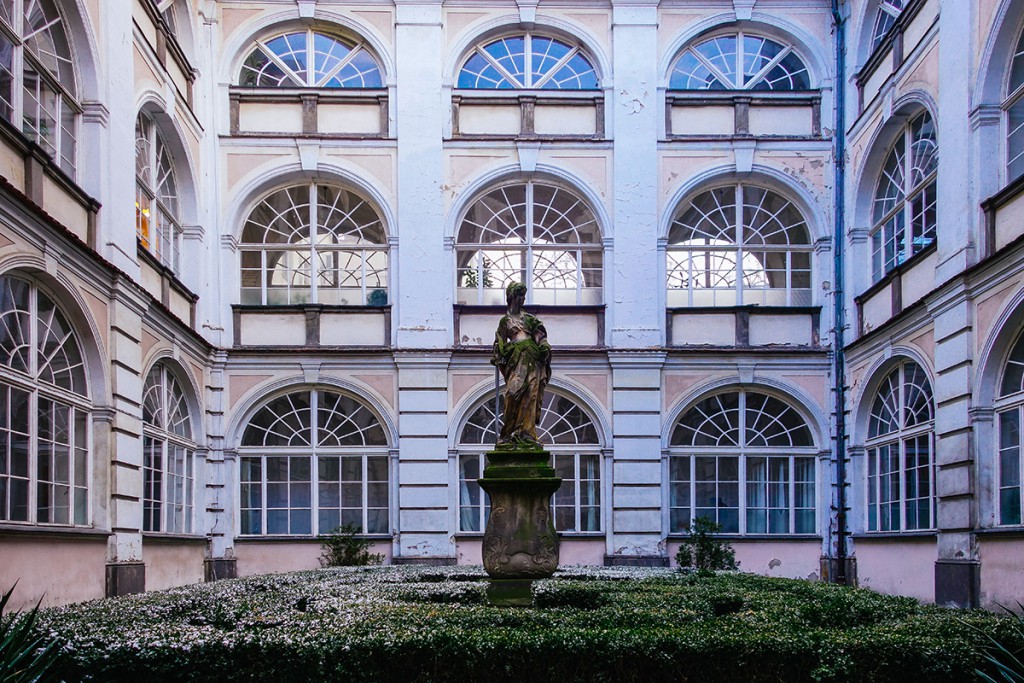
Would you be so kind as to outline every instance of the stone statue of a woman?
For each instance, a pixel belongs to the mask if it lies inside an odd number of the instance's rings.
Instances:
[[[503,421],[498,443],[499,447],[514,448],[542,448],[536,433],[536,425],[540,412],[544,391],[551,374],[550,363],[551,349],[545,328],[539,319],[523,310],[527,288],[523,283],[512,283],[506,288],[507,314],[501,318],[496,333],[491,363],[498,367],[505,380],[503,415]]]

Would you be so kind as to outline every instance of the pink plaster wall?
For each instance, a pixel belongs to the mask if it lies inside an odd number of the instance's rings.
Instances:
[[[106,536],[99,536],[80,539],[8,538],[0,539],[0,590],[6,591],[17,581],[10,608],[17,609],[32,607],[41,597],[44,607],[105,597]]]
[[[937,544],[934,538],[927,537],[920,539],[857,539],[855,553],[857,560],[857,574],[859,585],[883,593],[907,596],[928,602],[934,602],[934,564],[937,558]]]
[[[157,590],[185,585],[204,581],[204,564],[205,543],[188,542],[180,543],[165,541],[150,541],[144,538],[143,543],[143,557],[146,567],[146,590]]]
[[[981,592],[980,599],[983,607],[999,610],[999,605],[1010,607],[1024,602],[1024,538],[1006,539],[982,538],[979,544],[979,553],[981,560]]]
[[[314,539],[307,541],[281,542],[271,541],[236,541],[235,549],[238,576],[247,576],[270,573],[277,573],[320,568],[319,559],[322,551],[319,542]],[[376,542],[368,552],[384,554],[384,564],[390,563],[391,541]]]
[[[765,576],[814,580],[819,580],[821,545],[820,539],[789,541],[746,541],[739,539],[730,541],[741,571],[748,572]],[[675,559],[680,543],[672,540],[668,549],[671,566],[677,566]]]
[[[575,539],[564,538],[560,539],[559,565],[564,566],[576,565],[603,566],[606,548],[604,538],[597,538]],[[456,543],[456,551],[457,563],[461,565],[482,565],[481,545],[482,538],[461,538]]]

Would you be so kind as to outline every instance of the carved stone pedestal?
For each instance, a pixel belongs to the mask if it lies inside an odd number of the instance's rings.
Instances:
[[[483,563],[486,571],[492,578],[492,587],[488,593],[494,605],[527,605],[531,580],[551,576],[558,567],[559,543],[551,515],[551,496],[562,483],[550,465],[550,454],[542,449],[526,450],[521,447],[515,448],[501,448],[487,453],[487,465],[479,485],[490,495],[491,510],[482,544]]]

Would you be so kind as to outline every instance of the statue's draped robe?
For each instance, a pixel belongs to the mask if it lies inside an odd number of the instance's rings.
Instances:
[[[505,381],[503,421],[498,443],[513,443],[525,441],[539,444],[536,429],[544,391],[550,377],[550,346],[546,340],[547,332],[538,318],[524,312],[517,315],[503,316],[496,332],[493,361],[500,369]],[[527,337],[516,342],[511,340],[525,333]]]

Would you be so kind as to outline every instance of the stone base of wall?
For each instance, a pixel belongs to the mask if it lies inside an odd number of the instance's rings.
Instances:
[[[614,567],[670,567],[669,557],[660,555],[652,556],[642,556],[606,555],[604,559],[605,566]]]
[[[980,606],[980,563],[972,560],[940,560],[935,562],[935,601],[937,605],[964,608],[974,608]]]
[[[112,597],[145,592],[145,564],[141,562],[122,562],[120,563],[110,563],[106,565],[106,597]]]
[[[454,566],[458,563],[455,557],[403,557],[397,556],[392,558],[392,564],[397,565],[407,565],[430,566]]]
[[[822,582],[832,583],[838,581],[839,571],[839,562],[838,558],[822,556],[820,560],[820,574]],[[858,586],[857,575],[857,561],[855,557],[846,557],[844,563],[846,585],[853,587]]]
[[[237,560],[233,558],[228,559],[204,559],[204,578],[206,582],[215,581],[221,579],[237,578]]]

